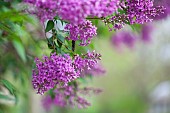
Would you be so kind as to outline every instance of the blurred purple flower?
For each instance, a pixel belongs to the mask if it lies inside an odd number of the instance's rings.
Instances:
[[[73,107],[77,106],[79,108],[85,108],[91,105],[87,100],[79,96],[80,95],[89,95],[93,93],[94,94],[98,94],[103,90],[90,87],[80,88],[79,89],[78,83],[74,82],[71,85],[63,87],[64,88],[58,88],[54,90],[52,95],[54,96],[52,97],[49,95],[45,96],[42,101],[43,106],[44,106],[47,111],[50,110],[52,105],[58,106],[61,107],[69,107],[67,106]]]
[[[156,19],[157,20],[165,18],[169,15],[170,15],[170,0],[154,0],[154,5],[156,6],[157,5],[161,5],[165,7],[164,13],[162,13],[158,16],[153,19]]]
[[[117,32],[117,33],[113,35],[112,40],[113,47],[114,45],[116,48],[121,49],[122,46],[127,46],[129,48],[133,48],[135,44],[136,40],[136,36],[130,32],[124,31],[120,31],[122,32]]]
[[[150,42],[152,38],[152,36],[151,35],[154,28],[153,27],[151,24],[145,24],[142,26],[141,35],[141,40],[146,43]]]
[[[105,72],[104,68],[98,63],[96,64],[92,67],[90,68],[92,69],[87,69],[87,68],[83,70],[85,71],[82,71],[80,75],[81,77],[92,76],[96,76],[103,75]]]
[[[24,2],[30,4],[30,5],[27,11],[32,14],[34,14],[39,18],[42,23],[49,19],[51,20],[52,19],[56,16],[58,8],[57,1],[58,0],[23,0]],[[31,5],[32,5],[34,9],[33,10],[29,10],[31,9]]]
[[[50,95],[47,95],[47,97],[46,95],[44,99],[43,97],[42,104],[47,111],[49,111],[50,110],[52,106],[53,100]]]

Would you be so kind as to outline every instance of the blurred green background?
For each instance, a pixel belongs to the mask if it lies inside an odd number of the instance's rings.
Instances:
[[[143,43],[138,41],[133,49],[123,48],[123,51],[119,51],[115,48],[113,46],[111,42],[111,36],[116,32],[109,32],[107,27],[103,23],[98,23],[98,36],[93,41],[96,50],[102,54],[102,64],[106,71],[106,73],[102,76],[93,78],[84,83],[85,86],[92,86],[100,88],[104,91],[100,94],[87,97],[92,105],[86,109],[70,108],[61,108],[55,107],[48,113],[170,113],[170,63],[170,35],[169,31],[170,21],[170,17],[163,20],[154,22],[153,21],[154,30],[152,33],[152,41],[149,43]],[[21,1],[17,1],[7,4],[1,4],[4,2],[0,2],[0,75],[0,79],[6,79],[15,87],[8,91],[1,83],[0,86],[0,113],[46,113],[41,104],[41,95],[37,95],[33,89],[31,83],[31,72],[34,65],[33,61],[35,56],[40,57],[43,55],[47,55],[51,52],[48,49],[41,25],[35,17],[18,13],[23,7],[23,5],[17,3]],[[132,28],[127,25],[123,30]]]

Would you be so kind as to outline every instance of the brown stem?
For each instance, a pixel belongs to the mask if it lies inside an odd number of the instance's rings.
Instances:
[[[76,41],[72,40],[72,50],[74,53],[75,49],[75,42]]]

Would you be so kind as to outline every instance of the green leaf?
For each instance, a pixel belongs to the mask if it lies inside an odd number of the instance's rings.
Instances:
[[[57,40],[57,45],[58,43],[59,48],[61,48],[62,44],[61,42]]]
[[[129,26],[132,28],[133,32],[134,31],[140,32],[141,28],[141,25],[139,24],[134,24]]]
[[[58,38],[60,42],[61,41],[63,44],[65,40],[64,36],[60,35],[62,34],[57,34],[57,40]]]
[[[121,14],[125,14],[127,12],[124,10],[118,9],[118,12]]]
[[[45,31],[46,32],[47,32],[54,28],[54,24],[53,20],[49,20],[47,23],[47,25]]]
[[[0,99],[9,100],[16,100],[14,98],[10,97],[7,95],[1,94],[0,92]]]
[[[54,49],[56,45],[55,40],[54,42],[53,37],[47,39],[48,41],[48,48],[50,49]]]
[[[55,93],[54,92],[53,93],[54,89],[50,89],[49,92],[48,92],[52,99],[56,98],[55,97]]]
[[[56,20],[60,20],[60,17],[59,16],[55,16],[54,19]]]
[[[17,38],[15,38],[12,42],[14,47],[15,47],[16,50],[18,54],[23,61],[24,62],[26,62],[27,59],[26,58],[25,48],[24,47],[21,41],[22,40],[20,40]]]
[[[2,80],[1,81],[1,82],[9,91],[12,95],[15,95],[16,91],[16,88],[8,81],[4,79]]]
[[[60,53],[61,55],[61,48],[60,48],[56,46],[57,53]]]

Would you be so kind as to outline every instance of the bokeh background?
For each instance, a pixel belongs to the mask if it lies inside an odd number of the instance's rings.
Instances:
[[[140,36],[142,26],[133,28],[134,27],[127,26],[119,31],[109,31],[107,27],[102,23],[97,23],[98,29],[98,36],[93,41],[95,50],[102,54],[102,60],[101,62],[106,72],[105,74],[86,80],[83,85],[86,86],[92,86],[98,88],[100,88],[104,91],[98,95],[85,96],[91,103],[93,105],[85,109],[71,108],[61,108],[54,106],[48,113],[170,113],[170,17],[166,17],[160,20],[156,20],[151,24],[152,28],[147,29],[152,29],[150,33],[151,35],[148,41],[143,41]],[[43,107],[42,104],[41,95],[37,95],[35,91],[33,90],[31,82],[31,73],[35,56],[40,57],[45,54],[46,55],[50,54],[45,40],[41,25],[35,17],[27,15],[27,16],[20,15],[16,10],[20,10],[18,6],[18,2],[10,3],[10,7],[9,9],[3,6],[4,4],[0,3],[1,8],[0,15],[0,78],[6,79],[12,83],[16,89],[17,97],[13,96],[6,88],[1,85],[0,88],[0,113],[47,113]],[[115,46],[112,40],[116,33],[122,32],[120,31],[125,31],[132,32],[136,39],[132,46],[129,47],[125,45]],[[25,25],[21,27],[13,23],[17,21]],[[8,94],[8,98],[2,96]],[[5,24],[9,25],[11,29],[8,28]],[[20,39],[16,36],[22,37]]]

